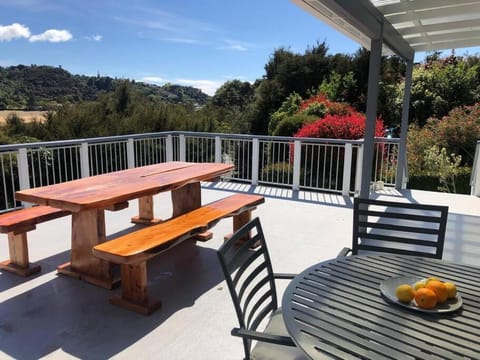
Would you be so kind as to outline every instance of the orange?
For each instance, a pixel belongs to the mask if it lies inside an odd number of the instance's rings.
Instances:
[[[431,276],[426,279],[426,283],[430,282],[431,281],[440,281],[437,277],[433,276]]]
[[[446,301],[448,297],[448,291],[446,286],[441,281],[435,280],[431,280],[433,281],[429,281],[426,285],[426,288],[434,291],[437,297],[437,299],[438,303],[442,303]]]
[[[426,287],[417,290],[414,297],[418,307],[421,308],[426,309],[430,309],[434,308],[437,304],[437,297],[434,291]]]
[[[418,290],[420,288],[425,287],[426,283],[427,283],[426,279],[422,279],[424,280],[417,281],[414,285],[413,284],[414,290]]]
[[[445,282],[444,285],[446,286],[448,294],[448,299],[450,299],[456,297],[457,289],[455,284],[450,282]]]
[[[396,289],[396,295],[399,301],[401,301],[407,303],[411,301],[414,297],[415,292],[414,291],[413,287],[407,284],[401,284],[403,285],[399,285]]]

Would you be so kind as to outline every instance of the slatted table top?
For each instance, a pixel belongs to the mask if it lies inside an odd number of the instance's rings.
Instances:
[[[234,165],[218,163],[197,163],[175,162],[164,163],[146,166],[100,175],[32,189],[17,191],[15,196],[17,200],[60,208],[76,212],[89,208],[97,208],[109,206],[144,196],[152,195],[164,191],[172,190],[183,186],[193,181],[206,181],[226,173],[234,169]]]
[[[288,330],[297,345],[305,351],[312,359],[337,358],[390,359],[480,359],[480,267],[449,263],[435,259],[401,256],[379,255],[381,256],[353,256],[337,258],[314,265],[296,276],[288,286],[283,296],[282,306],[284,319]],[[463,307],[456,312],[441,314],[427,314],[414,311],[389,302],[380,293],[380,282],[393,276],[415,276],[424,277],[435,276],[444,281],[451,281],[455,283],[463,301]]]

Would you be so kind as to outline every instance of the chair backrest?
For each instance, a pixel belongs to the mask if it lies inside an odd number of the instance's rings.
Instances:
[[[240,327],[249,330],[256,330],[258,326],[270,313],[278,308],[278,304],[272,267],[262,228],[259,219],[255,218],[235,232],[231,238],[220,247],[217,253],[233,301]],[[243,338],[247,359],[251,346],[251,341]],[[255,249],[251,249],[255,243]]]
[[[448,206],[442,206],[405,203],[379,200],[354,198],[352,254],[356,255],[360,252],[383,252],[430,257],[442,259],[448,211]]]

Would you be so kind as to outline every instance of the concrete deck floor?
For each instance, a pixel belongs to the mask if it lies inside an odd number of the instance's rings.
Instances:
[[[222,242],[222,236],[231,231],[231,220],[223,220],[214,229],[214,238],[208,242],[195,244],[186,242],[158,256],[149,262],[149,294],[163,300],[162,308],[150,316],[144,316],[110,305],[107,300],[114,293],[118,293],[119,289],[109,291],[69,278],[56,275],[55,266],[69,260],[70,234],[70,217],[39,225],[29,236],[30,261],[41,263],[42,273],[27,279],[0,272],[0,358],[31,359],[106,359],[142,359],[195,360],[212,359],[226,360],[243,358],[241,339],[230,336],[230,329],[237,324],[234,311],[215,252]],[[337,195],[226,183],[203,185],[203,202],[209,202],[237,191],[260,193],[266,196],[266,202],[255,211],[255,215],[260,217],[267,239],[274,268],[277,272],[298,272],[316,262],[334,257],[342,247],[350,245],[352,222],[352,198]],[[444,259],[453,261],[480,265],[480,201],[478,197],[418,191],[383,190],[372,195],[379,198],[425,203],[450,205]],[[137,202],[133,201],[128,209],[106,214],[107,234],[111,236],[131,226],[129,219],[137,212]],[[168,217],[171,210],[169,193],[155,196],[156,216]],[[8,257],[8,248],[6,239],[0,242],[0,260]],[[280,281],[279,286],[280,295],[287,283]]]

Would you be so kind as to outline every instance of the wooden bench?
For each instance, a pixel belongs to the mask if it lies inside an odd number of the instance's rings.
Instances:
[[[187,239],[191,238],[209,229],[222,219],[228,217],[234,216],[234,232],[251,218],[251,211],[264,202],[263,196],[244,194],[235,194],[193,210],[159,224],[145,228],[95,246],[92,253],[97,257],[121,265],[121,282],[122,292],[121,297],[116,296],[110,299],[110,303],[147,315],[159,308],[161,304],[158,300],[149,299],[147,293],[147,260]]]
[[[23,276],[28,276],[40,271],[40,266],[29,263],[27,236],[27,232],[34,230],[37,224],[65,216],[71,214],[69,211],[55,208],[48,206],[36,206],[10,212],[0,215],[0,233],[8,233],[9,251],[9,259],[4,261],[0,262],[0,269],[14,273]]]

